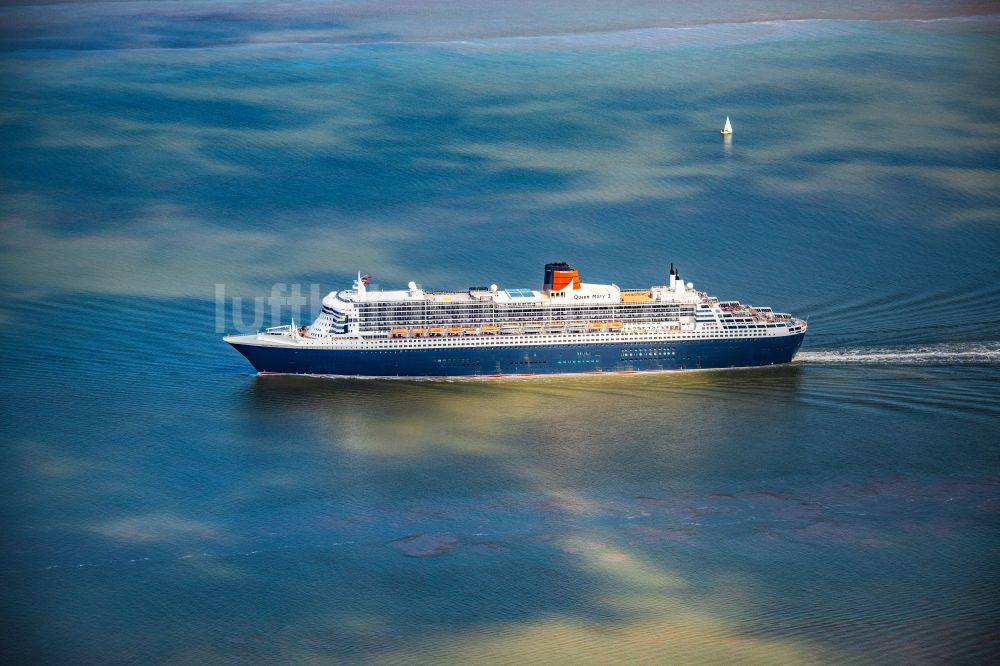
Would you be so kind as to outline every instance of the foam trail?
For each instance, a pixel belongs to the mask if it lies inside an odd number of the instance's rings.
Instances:
[[[809,351],[802,351],[795,358],[795,363],[826,364],[882,364],[907,365],[1000,364],[1000,342],[985,342],[983,343],[946,343],[901,347],[863,347]]]

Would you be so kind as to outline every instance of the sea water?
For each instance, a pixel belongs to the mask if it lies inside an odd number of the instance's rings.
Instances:
[[[989,5],[889,2],[870,4],[707,3],[699,8],[661,8],[659,3],[544,3],[427,3],[408,12],[375,2],[338,5],[88,3],[7,7],[1,24],[0,278],[3,651],[9,663],[561,662],[916,663],[988,662],[997,660],[1000,424],[1000,155],[997,21]],[[264,299],[345,288],[359,269],[387,289],[415,280],[430,290],[485,284],[538,288],[544,262],[571,261],[585,280],[639,288],[663,283],[671,260],[700,290],[809,318],[810,328],[796,362],[786,367],[704,373],[492,381],[369,381],[256,375],[221,335],[288,320],[293,303]],[[730,142],[718,135],[727,114],[736,130]],[[299,317],[315,315],[319,302],[310,296]]]

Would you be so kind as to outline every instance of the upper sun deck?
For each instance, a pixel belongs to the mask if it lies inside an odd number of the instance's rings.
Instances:
[[[642,289],[623,290],[615,284],[582,283],[576,270],[562,263],[546,265],[545,286],[540,290],[521,287],[500,289],[496,284],[485,287],[471,287],[463,291],[426,291],[414,282],[409,282],[406,289],[390,290],[379,290],[368,286],[368,276],[359,275],[352,288],[329,295],[323,303],[338,311],[344,304],[411,304],[426,303],[438,305],[453,304],[490,304],[511,307],[523,306],[528,307],[560,306],[640,305],[650,303],[693,304],[707,304],[707,295],[680,279],[678,272],[671,266],[669,284]]]
[[[406,290],[393,290],[383,291],[366,289],[360,297],[357,290],[344,290],[338,293],[338,297],[345,301],[352,302],[377,302],[381,301],[390,302],[417,301],[424,300],[424,293],[412,294]]]
[[[642,290],[620,290],[613,285],[593,285],[604,289],[589,290],[585,284],[583,289],[558,296],[553,296],[540,291],[525,288],[494,290],[473,288],[468,291],[431,291],[417,290],[417,294],[404,290],[381,291],[368,289],[360,299],[356,290],[344,290],[336,294],[338,300],[349,303],[428,303],[432,304],[491,303],[509,306],[556,306],[633,305],[650,304],[659,302],[692,304],[697,303],[708,304],[710,298],[703,292],[690,290],[681,295],[673,292],[658,293],[658,287]]]
[[[359,296],[358,290],[343,290],[336,295],[345,302],[427,302],[431,303],[468,302],[525,303],[548,303],[551,299],[546,293],[525,288],[503,289],[478,288],[474,287],[466,291],[425,291],[421,289],[384,291],[367,289]]]

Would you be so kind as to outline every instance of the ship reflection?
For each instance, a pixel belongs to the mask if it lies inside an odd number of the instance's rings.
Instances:
[[[420,466],[420,459],[460,458],[497,476],[538,484],[591,482],[601,479],[649,479],[734,465],[752,442],[795,435],[799,427],[799,396],[802,370],[794,365],[764,369],[655,375],[489,381],[371,381],[288,376],[260,376],[248,391],[247,407],[260,427],[269,428],[285,422],[310,429],[309,439],[330,448],[331,455],[347,454],[378,459],[409,458],[408,464]]]

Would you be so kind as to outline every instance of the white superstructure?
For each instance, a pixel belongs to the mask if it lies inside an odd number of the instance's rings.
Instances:
[[[406,289],[385,291],[370,289],[359,272],[352,288],[328,294],[322,301],[322,310],[311,325],[297,329],[290,326],[276,327],[256,335],[258,343],[344,349],[397,349],[578,344],[590,342],[767,338],[803,333],[807,323],[766,307],[753,307],[734,301],[721,301],[683,281],[672,265],[667,283],[642,290],[624,290],[614,284],[580,283],[575,269],[555,269],[556,278],[540,290],[524,288],[472,287],[464,291],[431,292],[411,281]]]

